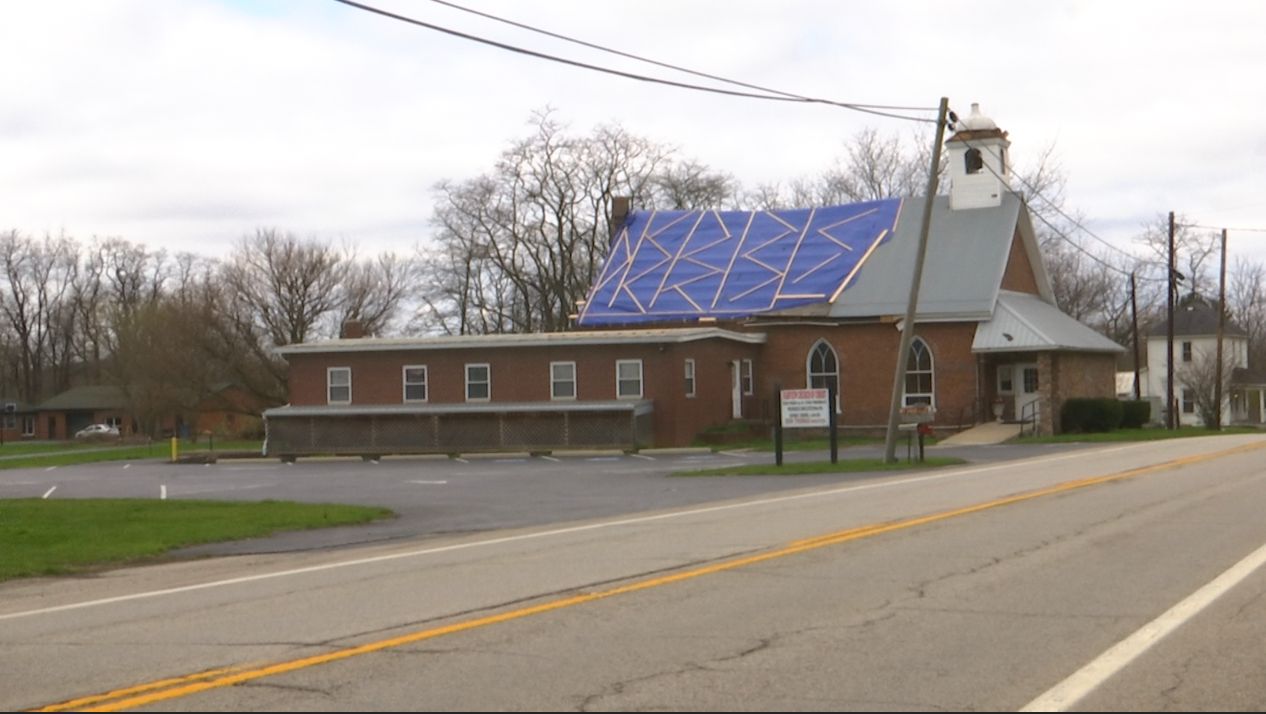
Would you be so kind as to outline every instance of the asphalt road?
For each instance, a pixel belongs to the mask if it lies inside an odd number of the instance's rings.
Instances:
[[[125,489],[232,487],[223,493],[261,491],[289,478],[316,494],[406,495],[405,486],[458,486],[439,512],[475,511],[499,493],[507,515],[545,483],[592,483],[582,505],[554,493],[522,508],[565,515],[614,509],[612,513],[490,530],[394,538],[367,545],[211,558],[111,571],[93,577],[26,581],[0,586],[0,708],[17,710],[66,701],[65,708],[185,711],[830,710],[930,710],[1240,711],[1266,708],[1266,678],[1260,665],[1266,633],[1266,518],[1266,437],[1230,436],[1077,449],[1043,449],[1025,459],[881,476],[811,477],[813,483],[760,486],[749,478],[669,478],[664,471],[738,456],[664,455],[663,460],[558,462],[320,463],[221,474],[216,467],[128,475],[111,485]],[[88,493],[100,477],[76,481],[64,474],[56,492]],[[618,508],[599,494],[623,489],[631,499]],[[3,496],[18,485],[5,473]]]

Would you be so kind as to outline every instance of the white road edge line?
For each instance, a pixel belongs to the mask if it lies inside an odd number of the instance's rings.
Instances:
[[[1248,556],[1152,621],[1109,649],[1076,672],[1019,710],[1023,712],[1060,712],[1078,704],[1081,699],[1144,653],[1153,645],[1197,615],[1206,607],[1246,578],[1266,562],[1266,543]]]
[[[50,488],[43,494],[42,499],[48,499],[51,494],[57,489],[56,484]]]
[[[854,484],[827,490],[785,495],[750,501],[676,511],[654,515],[623,518],[595,523],[428,548],[245,576],[164,589],[142,592],[0,615],[0,621],[182,593],[225,586],[423,556],[588,531],[646,523],[702,514],[722,512],[784,502],[913,484],[1015,468],[1016,462],[1009,461],[980,467],[960,469],[875,483]],[[1125,450],[1156,447],[1152,441],[1102,449],[1083,450],[1022,461],[1027,464],[1054,462],[1088,456],[1093,457]]]

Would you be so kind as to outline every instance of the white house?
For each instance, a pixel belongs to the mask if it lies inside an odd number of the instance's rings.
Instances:
[[[1209,377],[1216,368],[1218,309],[1198,296],[1189,295],[1175,308],[1173,338],[1174,380],[1174,397],[1180,426],[1199,426],[1205,424],[1195,404],[1200,384],[1213,385]],[[1223,353],[1224,387],[1222,401],[1222,423],[1266,423],[1266,379],[1249,369],[1247,332],[1229,320],[1223,324]],[[1153,420],[1165,422],[1164,405],[1167,393],[1168,371],[1168,322],[1163,322],[1152,328],[1147,337],[1146,370],[1141,373],[1142,396],[1153,401]]]

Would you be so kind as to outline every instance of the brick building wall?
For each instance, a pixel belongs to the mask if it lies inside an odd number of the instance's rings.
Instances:
[[[1109,353],[1054,353],[1048,352],[1039,354],[1038,363],[1041,373],[1049,376],[1041,387],[1042,406],[1041,411],[1042,433],[1059,433],[1059,414],[1064,401],[1071,398],[1115,398],[1116,355]]]
[[[1007,264],[1001,284],[1002,289],[1033,294],[1039,294],[1036,276],[1020,235],[1018,231],[1013,238]]]
[[[574,362],[577,399],[564,401],[597,401],[617,399],[616,365],[619,360],[640,360],[642,364],[642,399],[654,401],[654,437],[657,444],[687,445],[702,429],[731,420],[731,361],[751,360],[756,373],[761,345],[714,338],[681,343],[550,346],[525,346],[497,349],[484,348],[341,352],[289,355],[290,404],[295,406],[326,405],[328,367],[351,368],[351,406],[403,404],[403,369],[406,365],[427,367],[427,404],[466,404],[466,364],[487,364],[490,378],[490,403],[551,402],[551,362]],[[695,361],[695,396],[686,396],[685,362],[688,358]],[[745,416],[753,409],[755,396],[743,397]]]
[[[840,383],[840,426],[856,428],[883,428],[887,425],[894,374],[901,335],[892,322],[861,324],[825,325],[759,326],[768,337],[761,361],[762,369],[757,381],[761,416],[772,417],[772,396],[777,382],[783,389],[807,387],[807,364],[810,353],[819,340],[826,340],[836,352]],[[937,409],[936,424],[958,426],[961,418],[971,423],[977,398],[976,357],[970,352],[976,323],[934,323],[918,325],[915,335],[925,341],[932,353],[934,373],[934,403]]]

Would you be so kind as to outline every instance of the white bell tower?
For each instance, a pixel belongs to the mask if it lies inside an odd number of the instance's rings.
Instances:
[[[972,103],[970,116],[954,125],[955,133],[947,142],[950,188],[950,206],[952,210],[995,207],[1000,205],[1003,193],[1010,189],[1010,172],[1007,152],[1010,145],[1006,132],[1000,130],[994,121],[980,112],[979,103]]]

